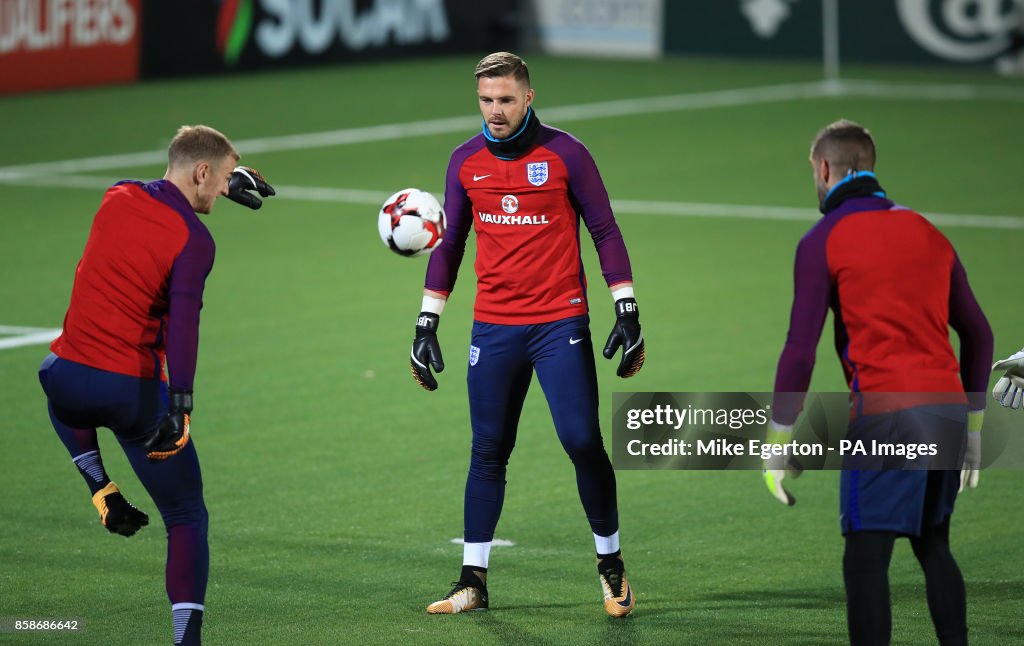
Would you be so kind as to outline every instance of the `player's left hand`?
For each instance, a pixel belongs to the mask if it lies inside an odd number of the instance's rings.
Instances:
[[[966,450],[960,476],[960,486],[958,492],[963,492],[965,488],[976,488],[978,485],[981,466],[981,433],[984,411],[968,411],[968,429]]]
[[[192,392],[181,390],[172,390],[170,394],[170,403],[168,411],[165,417],[160,423],[155,433],[149,438],[145,444],[148,459],[152,462],[163,461],[178,453],[188,444],[189,438],[190,414],[192,410]]]
[[[619,377],[628,378],[640,371],[645,359],[645,345],[639,319],[639,312],[635,298],[629,297],[620,299],[615,302],[616,320],[602,353],[606,359],[611,359],[621,345],[623,351],[616,373]]]
[[[257,170],[246,166],[237,166],[232,172],[229,182],[228,198],[238,203],[255,210],[261,208],[262,200],[249,191],[255,191],[263,198],[276,195],[276,191],[263,177]]]
[[[799,477],[802,473],[802,467],[788,456],[784,455],[771,455],[763,464],[763,480],[770,493],[778,500],[789,507],[795,505],[796,499],[783,486],[783,481],[787,474],[794,479]],[[792,441],[792,426],[777,425],[773,420],[769,425],[766,435],[765,444],[786,444]]]
[[[992,392],[993,396],[1002,406],[1014,409],[1018,409],[1024,406],[1024,349],[1005,359],[996,362],[992,367],[992,371],[1005,370],[1005,374],[998,380]]]

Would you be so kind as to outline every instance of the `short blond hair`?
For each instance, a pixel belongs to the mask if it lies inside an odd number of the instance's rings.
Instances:
[[[850,171],[873,171],[876,160],[876,150],[873,138],[869,130],[860,124],[846,119],[839,119],[820,130],[813,141],[811,148],[811,158],[815,160],[827,160],[834,170],[842,175]]]
[[[530,88],[530,80],[528,67],[525,61],[515,54],[508,52],[496,52],[486,56],[480,60],[476,67],[475,76],[478,80],[482,77],[491,78],[513,76],[515,80],[523,82]]]
[[[182,125],[168,147],[168,161],[170,166],[186,165],[201,161],[216,162],[228,156],[232,156],[236,162],[240,157],[235,147],[227,137],[216,129],[203,125]]]

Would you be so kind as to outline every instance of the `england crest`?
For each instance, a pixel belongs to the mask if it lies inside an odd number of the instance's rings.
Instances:
[[[540,186],[546,183],[549,177],[548,166],[548,162],[531,163],[527,163],[527,176],[529,183],[535,186]]]
[[[470,366],[474,366],[478,363],[480,352],[480,348],[471,344],[470,349],[469,358],[469,362]]]

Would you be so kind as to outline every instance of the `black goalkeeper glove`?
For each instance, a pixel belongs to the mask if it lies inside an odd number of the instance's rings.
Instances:
[[[619,347],[624,348],[616,373],[619,377],[626,378],[633,376],[641,369],[645,358],[645,345],[639,319],[639,313],[637,304],[634,298],[623,298],[615,301],[616,320],[603,351],[605,359],[612,359]]]
[[[429,391],[437,390],[438,384],[429,367],[439,373],[443,371],[444,365],[439,343],[436,334],[439,323],[439,315],[428,312],[421,312],[417,321],[415,337],[412,346],[410,358],[410,368],[413,377],[420,386]]]
[[[145,444],[147,456],[151,462],[155,462],[165,460],[181,451],[188,444],[189,438],[190,415],[193,405],[192,392],[183,390],[171,390],[170,395],[170,405],[166,416],[160,423],[156,431]]]
[[[276,192],[272,186],[268,184],[260,173],[251,167],[237,166],[232,172],[229,182],[229,191],[227,197],[236,202],[255,210],[261,208],[263,200],[248,191],[256,191],[262,197],[274,196]]]

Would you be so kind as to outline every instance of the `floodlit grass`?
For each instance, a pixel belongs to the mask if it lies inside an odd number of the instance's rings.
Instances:
[[[801,502],[791,510],[776,504],[753,472],[619,472],[618,479],[624,553],[639,602],[633,616],[619,622],[604,617],[592,555],[593,543],[576,494],[573,470],[558,443],[538,387],[527,398],[498,535],[517,544],[492,551],[489,614],[437,618],[422,611],[458,576],[463,494],[470,436],[464,377],[473,295],[472,246],[439,334],[448,366],[435,393],[422,392],[408,376],[407,357],[426,263],[391,255],[377,240],[375,205],[291,200],[284,193],[256,214],[222,201],[206,219],[219,245],[203,308],[193,432],[203,466],[210,520],[211,570],[204,635],[210,643],[736,644],[835,643],[846,640],[836,473],[809,473],[792,488]],[[931,212],[1022,216],[1020,101],[941,102],[843,96],[557,123],[589,144],[614,199],[815,207],[807,147],[817,128],[841,116],[864,122],[879,138],[879,179],[898,202]],[[181,123],[209,123],[237,140],[473,114],[472,59],[456,58],[168,82],[0,99],[0,166],[160,149]],[[4,532],[0,532],[0,617],[78,617],[86,620],[83,634],[45,637],[47,643],[157,643],[167,641],[171,625],[163,581],[165,537],[158,521],[128,541],[100,529],[85,488],[49,423],[35,374],[46,346],[0,350]],[[648,346],[648,362],[636,379],[616,380],[612,364],[598,358],[606,440],[613,391],[769,391],[788,322],[794,245],[811,223],[622,213],[618,218],[630,251]],[[73,274],[102,191],[0,183],[0,325],[58,327],[67,305]],[[1024,474],[984,471],[979,489],[963,496],[953,522],[954,549],[967,581],[972,641],[1001,645],[1024,639],[1024,578],[1014,564],[1024,561],[1024,514],[1018,502]],[[538,116],[553,106],[816,80],[816,65],[678,60],[650,63],[563,60],[531,58]],[[440,192],[449,151],[473,133],[469,132],[244,156],[275,184],[391,191],[410,185]],[[1024,242],[1022,230],[947,228],[1005,355],[1024,344],[1016,252]],[[898,546],[891,572],[895,644],[934,643],[921,575],[907,545]],[[157,513],[106,430],[100,438],[109,474],[142,509]],[[613,317],[594,252],[585,244],[595,338],[603,340]],[[812,388],[821,391],[845,387],[826,331]],[[930,71],[858,69],[864,76],[936,83],[945,77]],[[163,173],[158,166],[89,172],[99,176],[153,178]],[[19,643],[41,639],[4,635]]]

